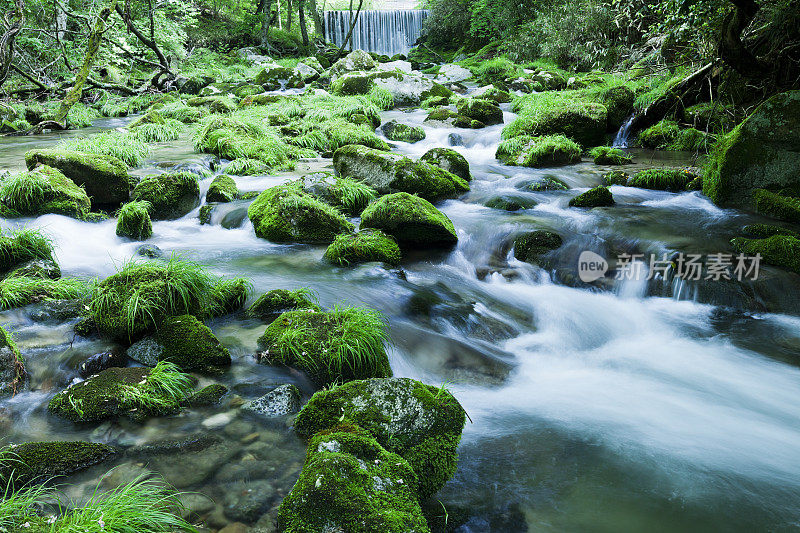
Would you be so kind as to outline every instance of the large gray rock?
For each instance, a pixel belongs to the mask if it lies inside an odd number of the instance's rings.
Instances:
[[[300,409],[301,392],[297,387],[291,384],[286,384],[280,386],[263,396],[245,404],[240,408],[244,411],[268,417],[277,417],[295,413]]]

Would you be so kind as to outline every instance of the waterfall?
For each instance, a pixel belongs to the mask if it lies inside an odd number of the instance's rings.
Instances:
[[[352,49],[360,49],[371,52],[392,56],[396,54],[407,54],[420,34],[424,21],[429,11],[404,9],[405,10],[367,10],[361,12],[354,27],[351,41]],[[344,10],[324,11],[324,32],[327,40],[339,46],[343,45],[351,23],[351,12]]]
[[[628,148],[628,138],[630,134],[631,127],[633,123],[636,116],[637,115],[633,114],[626,119],[618,131],[612,144],[613,147]]]

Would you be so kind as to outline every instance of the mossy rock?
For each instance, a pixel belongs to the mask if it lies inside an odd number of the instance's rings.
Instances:
[[[283,80],[288,80],[292,75],[292,69],[280,65],[276,63],[264,65],[254,79],[254,83],[258,85],[270,85],[275,82]]]
[[[492,101],[479,98],[466,98],[458,101],[456,107],[459,114],[473,120],[476,120],[488,126],[503,123],[503,113],[499,106]]]
[[[675,192],[684,191],[689,183],[698,176],[686,170],[682,169],[658,168],[660,169],[650,169],[641,171],[634,175],[626,184],[630,187],[634,187]]]
[[[392,120],[382,125],[381,129],[388,140],[399,141],[410,143],[415,143],[425,139],[426,135],[423,129],[418,126],[412,126]]]
[[[528,184],[525,188],[532,192],[556,191],[563,190],[568,190],[570,187],[563,180],[556,176],[551,175],[549,176],[544,176],[538,181]]]
[[[478,90],[472,93],[474,97],[477,97],[484,100],[488,100],[496,104],[509,103],[512,101],[513,97],[509,92],[498,88],[492,85]]]
[[[51,213],[64,215],[81,220],[85,219],[91,207],[91,202],[85,191],[57,169],[44,165],[40,165],[33,170],[25,172],[4,181],[0,187],[0,200],[11,210],[23,216],[37,216]]]
[[[753,197],[754,205],[755,209],[758,213],[778,219],[791,222],[800,223],[800,198],[787,196],[763,189],[754,190]]]
[[[617,131],[632,112],[635,99],[635,93],[631,88],[625,85],[619,85],[608,89],[601,94],[601,101],[607,110],[607,131]]]
[[[612,186],[616,185],[621,186],[626,186],[630,178],[629,174],[623,171],[619,170],[613,170],[603,174],[601,178],[603,186]]]
[[[603,186],[598,186],[587,191],[573,198],[569,202],[569,206],[574,207],[598,207],[614,205],[613,195],[607,187]]]
[[[180,408],[179,403],[164,395],[159,403],[154,403],[145,409],[138,405],[131,404],[126,397],[126,391],[140,388],[150,373],[150,368],[133,367],[129,368],[111,368],[104,370],[82,382],[74,384],[54,396],[48,404],[48,408],[53,414],[74,422],[89,422],[128,417],[135,420],[142,420],[151,416],[162,416],[178,412]]]
[[[78,472],[113,458],[119,453],[116,449],[108,445],[78,441],[51,441],[49,442],[32,442],[16,445],[7,446],[0,451],[0,480],[5,488],[10,482],[12,487],[18,488],[29,483],[38,482],[46,482]]]
[[[495,155],[501,162],[511,165],[523,166],[535,168],[561,166],[581,162],[581,149],[578,144],[562,135],[536,136],[523,135],[503,141],[499,144]]]
[[[518,260],[534,264],[538,262],[540,256],[558,248],[563,244],[563,240],[559,234],[549,231],[541,230],[537,230],[518,236],[514,241],[514,257]]]
[[[751,224],[743,227],[742,230],[747,236],[758,239],[762,239],[777,235],[782,235],[791,236],[800,239],[800,233],[791,229],[779,226],[767,224]]]
[[[605,146],[594,147],[589,153],[589,156],[593,158],[594,163],[600,165],[625,165],[633,162],[633,158],[621,149]]]
[[[379,230],[372,230],[366,229],[354,234],[343,234],[336,237],[324,254],[324,259],[331,263],[341,266],[347,266],[360,263],[377,261],[393,265],[399,264],[401,257],[401,251],[395,239]]]
[[[151,219],[149,214],[150,206],[149,202],[142,201],[130,202],[122,206],[119,213],[116,228],[116,233],[118,236],[125,237],[135,240],[145,240],[151,237],[153,232]]]
[[[563,135],[583,146],[596,146],[604,143],[607,126],[607,108],[600,103],[589,101],[572,101],[542,110],[534,115],[522,114],[504,130],[504,136],[508,138],[524,134],[534,136]]]
[[[332,77],[337,77],[347,72],[358,71],[367,71],[375,69],[377,65],[374,59],[366,52],[358,49],[351,52],[334,63],[330,70]]]
[[[353,225],[335,208],[302,191],[299,186],[290,184],[273,187],[261,193],[248,208],[248,216],[253,224],[257,236],[274,242],[329,243],[340,233],[353,231]]]
[[[26,164],[29,170],[33,170],[37,165],[45,165],[57,169],[77,185],[83,187],[86,193],[90,197],[93,206],[118,205],[128,200],[130,187],[126,164],[121,160],[113,156],[55,149],[39,149],[28,151],[25,155]]]
[[[213,113],[229,113],[235,110],[237,107],[236,103],[230,98],[225,96],[202,96],[188,99],[185,103],[191,107],[204,107]]]
[[[231,366],[231,357],[227,349],[223,346],[210,329],[195,317],[189,314],[180,316],[167,318],[158,326],[157,342],[164,347],[158,361],[168,361],[175,364],[183,371],[198,370],[208,370],[220,367]]]
[[[317,392],[302,409],[295,420],[295,430],[302,438],[309,438],[318,433],[335,427],[340,424],[352,424],[363,428],[387,450],[403,457],[417,474],[419,481],[417,492],[420,498],[425,498],[437,492],[456,470],[457,458],[456,451],[466,419],[464,409],[449,391],[406,378],[372,379],[351,382],[331,390]]]
[[[357,145],[347,145],[336,150],[333,159],[334,168],[339,176],[354,178],[367,184],[380,194],[403,192],[414,194],[431,201],[454,197],[469,190],[469,185],[465,180],[437,166],[421,161],[413,161],[409,158]]]
[[[468,162],[465,157],[455,150],[448,148],[434,148],[423,154],[419,161],[434,165],[443,169],[459,177],[465,181],[471,181],[470,167]]]
[[[494,209],[497,209],[512,212],[533,207],[536,205],[536,202],[526,198],[517,198],[500,196],[489,199],[484,206]]]
[[[307,290],[302,290],[291,291],[284,289],[273,289],[259,297],[247,310],[247,315],[266,321],[271,321],[281,314],[285,312],[296,310],[306,310],[321,311],[321,308],[312,300],[311,295]]]
[[[134,121],[128,125],[128,128],[135,128],[144,125],[149,124],[164,125],[166,122],[165,118],[157,111],[151,110]],[[195,100],[194,98],[189,100]]]
[[[193,394],[183,401],[182,405],[186,407],[204,407],[219,404],[221,400],[228,392],[228,388],[220,384],[213,384],[207,386]]]
[[[641,145],[647,148],[656,149],[665,149],[678,138],[680,129],[676,122],[671,120],[663,120],[640,132],[638,136],[638,140]]]
[[[28,377],[22,356],[11,336],[4,328],[0,327],[0,397],[16,394],[24,387],[27,381]]]
[[[397,454],[388,451],[364,431],[356,427],[340,427],[313,437],[309,444],[306,460],[297,483],[279,506],[277,520],[279,530],[288,533],[303,533],[333,531],[353,533],[430,533],[418,500],[417,489],[417,475],[407,461]]]
[[[762,104],[746,119],[729,134],[719,140],[704,170],[703,192],[716,204],[726,207],[751,208],[753,193],[758,189],[778,190],[787,187],[800,187],[800,134],[800,89],[775,95]]]
[[[224,175],[216,176],[210,185],[206,195],[206,202],[218,202],[225,203],[233,201],[238,197],[239,193],[236,183],[230,176]]]
[[[269,325],[257,342],[264,351],[259,362],[297,368],[307,373],[317,386],[322,387],[335,383],[377,377],[388,377],[393,374],[384,348],[385,322],[371,311],[355,308],[325,312],[306,309],[283,313]]]
[[[48,238],[36,231],[24,231],[16,233],[0,234],[0,275],[16,270],[32,261],[38,260],[54,264],[56,269],[59,269],[53,257],[53,247]]]
[[[458,238],[453,225],[449,218],[425,199],[405,193],[397,193],[384,196],[371,204],[362,212],[361,229],[374,228],[393,236],[401,246],[416,247],[424,248],[453,245],[457,242]]]
[[[187,214],[199,205],[200,197],[199,185],[195,174],[186,171],[145,176],[132,190],[132,199],[136,201],[146,201],[150,203],[150,214],[153,220],[170,220],[179,218]]]
[[[348,177],[338,177],[328,172],[319,172],[303,176],[298,182],[303,191],[326,203],[335,207],[345,214],[351,216],[359,216],[369,203],[377,197],[376,191],[367,184]]]
[[[753,256],[759,253],[763,261],[769,264],[783,268],[794,272],[800,274],[800,239],[787,235],[774,235],[770,237],[762,239],[749,239],[740,237],[732,239],[731,243],[735,249],[741,253]]]

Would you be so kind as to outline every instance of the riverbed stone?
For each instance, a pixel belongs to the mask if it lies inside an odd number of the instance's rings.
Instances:
[[[295,430],[302,438],[309,438],[318,433],[338,426],[351,424],[362,428],[389,452],[397,453],[407,461],[419,478],[417,493],[423,499],[438,491],[455,472],[457,460],[456,451],[466,419],[464,409],[446,388],[430,386],[408,378],[370,379],[347,383],[334,389],[316,392],[295,419]]]
[[[23,358],[11,336],[4,328],[0,327],[0,397],[16,393],[24,386],[27,380],[27,375]]]
[[[420,159],[420,161],[435,165],[457,176],[466,181],[471,181],[470,167],[468,162],[464,156],[455,150],[447,148],[440,148],[434,148],[425,153]]]
[[[331,77],[334,79],[347,72],[372,70],[376,68],[376,62],[367,52],[358,49],[351,52],[344,57],[338,60],[330,69]]]
[[[375,228],[393,236],[401,246],[422,248],[454,245],[458,239],[454,226],[448,217],[423,198],[402,192],[388,195],[382,197],[368,206],[362,214],[361,228]]]
[[[150,214],[151,204],[146,201],[135,201],[126,203],[119,211],[116,229],[116,235],[134,240],[145,240],[151,237],[153,232]]]
[[[380,127],[387,139],[394,141],[400,141],[410,143],[415,143],[425,139],[426,135],[423,129],[418,126],[412,126],[407,124],[399,123],[395,120],[391,120]]]
[[[473,120],[477,120],[486,125],[494,125],[503,123],[503,113],[499,106],[490,100],[479,98],[467,98],[459,100],[456,104],[456,107],[459,114],[467,117]]]
[[[301,392],[297,387],[291,384],[285,384],[274,389],[265,395],[260,397],[245,404],[240,408],[244,411],[268,417],[276,417],[288,415],[298,412],[300,408]]]
[[[91,202],[85,191],[68,178],[60,170],[44,165],[40,165],[31,170],[5,180],[0,188],[0,201],[12,212],[19,216],[36,216],[52,213],[63,215],[81,220],[85,219],[91,208]]]
[[[225,203],[233,201],[238,197],[239,193],[236,183],[231,177],[223,174],[216,177],[214,179],[210,185],[206,195],[206,202],[220,202]]]
[[[753,208],[753,193],[758,189],[777,191],[784,188],[800,188],[800,89],[775,95],[763,103],[747,118],[727,135],[720,139],[704,170],[703,192],[716,204],[724,207]]]
[[[189,172],[176,172],[145,176],[134,188],[131,195],[133,200],[150,202],[150,215],[153,220],[170,220],[182,217],[199,205],[200,199],[200,191],[197,176]]]
[[[49,481],[56,477],[62,477],[85,469],[113,458],[119,453],[116,449],[108,445],[85,442],[49,441],[51,442],[33,442],[8,446],[3,449],[0,461],[0,479],[4,487],[10,482],[18,487],[31,482],[42,482]]]
[[[472,78],[472,72],[468,69],[455,64],[445,64],[440,66],[436,79],[437,82],[442,83],[449,83],[460,82]]]
[[[392,76],[382,77],[374,79],[374,85],[389,92],[392,95],[395,106],[412,106],[417,105],[429,98],[434,97],[443,97],[450,98],[454,93],[446,87],[428,78],[416,73],[407,73],[395,71]]]
[[[773,265],[795,272],[800,274],[800,239],[789,235],[775,235],[762,239],[750,239],[742,237],[738,237],[731,240],[731,244],[738,252],[753,256],[759,254],[764,262]]]
[[[325,260],[339,266],[347,266],[361,263],[377,261],[393,265],[399,264],[401,257],[401,251],[394,238],[377,229],[373,230],[366,229],[354,234],[342,234],[336,237],[333,243],[329,246],[324,255]]]
[[[578,195],[569,201],[569,206],[574,207],[592,207],[609,206],[615,203],[612,194],[608,188],[604,186],[598,186]]]
[[[564,135],[552,135],[540,136],[520,135],[504,141],[499,144],[495,154],[498,160],[506,164],[536,168],[561,166],[581,162],[581,149],[579,145]]]
[[[400,192],[415,194],[430,201],[435,201],[446,198],[451,198],[469,190],[469,185],[464,179],[442,168],[423,161],[414,161],[406,157],[377,150],[358,145],[347,145],[335,150],[333,161],[337,174],[344,177],[351,177],[364,182],[381,194]]]
[[[514,257],[518,260],[530,263],[537,263],[541,255],[547,253],[560,247],[563,243],[561,236],[554,232],[543,230],[536,230],[516,237],[514,241]]]
[[[221,400],[228,392],[228,388],[220,384],[211,384],[193,394],[183,401],[183,405],[190,407],[204,407],[218,404]]]
[[[210,370],[215,368],[229,366],[232,360],[229,353],[207,326],[192,315],[185,315],[165,318],[158,327],[156,340],[164,348],[159,357],[159,361],[168,361],[175,364],[184,371],[193,370]]]
[[[95,207],[99,205],[118,205],[128,200],[130,187],[127,166],[122,160],[112,156],[56,149],[38,149],[28,151],[25,155],[25,159],[28,169],[33,170],[38,164],[46,165],[60,170],[63,174],[77,185],[83,187]]]
[[[262,295],[247,309],[247,314],[252,317],[271,322],[281,314],[288,311],[305,309],[317,311],[321,310],[319,306],[313,301],[311,292],[303,290],[290,291],[285,289],[273,289]]]

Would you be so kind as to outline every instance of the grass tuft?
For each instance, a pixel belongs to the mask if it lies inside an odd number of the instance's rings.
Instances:
[[[58,143],[57,149],[77,151],[117,157],[123,161],[131,167],[136,167],[141,165],[150,152],[150,147],[133,133],[112,131],[92,135],[85,137],[68,139]]]

